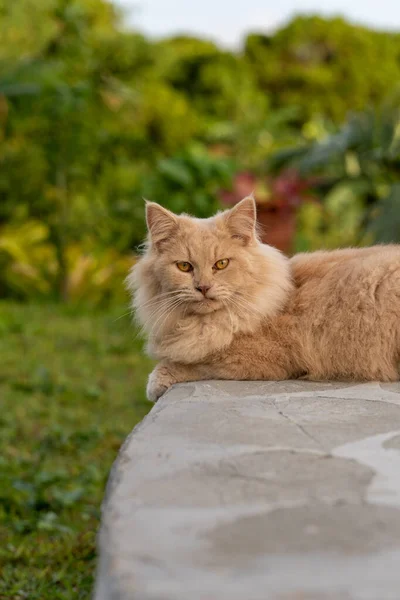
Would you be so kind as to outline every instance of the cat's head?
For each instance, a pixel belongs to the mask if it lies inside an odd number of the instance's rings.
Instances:
[[[156,203],[148,202],[146,206],[148,237],[145,253],[135,266],[128,280],[128,285],[134,292],[134,305],[139,319],[147,333],[165,335],[165,324],[168,328],[175,319],[215,314],[216,319],[221,318],[224,314],[235,321],[235,330],[241,329],[240,322],[246,332],[257,326],[261,319],[275,314],[282,307],[291,285],[287,260],[278,250],[262,244],[258,239],[256,227],[256,206],[253,197],[248,197],[231,209],[217,214],[209,219],[197,219],[184,214],[176,215]]]

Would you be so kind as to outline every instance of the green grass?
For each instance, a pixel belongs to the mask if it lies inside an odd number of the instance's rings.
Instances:
[[[145,399],[145,382],[152,363],[144,355],[127,316],[117,320],[126,310],[122,308],[105,313],[76,311],[55,305],[43,306],[0,303],[0,580],[0,598],[37,600],[76,599],[90,598],[95,564],[95,544],[100,514],[100,507],[109,470],[123,440],[132,428],[149,411],[150,405]]]

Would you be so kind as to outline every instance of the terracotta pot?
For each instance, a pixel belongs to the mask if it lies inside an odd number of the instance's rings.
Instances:
[[[274,246],[286,254],[291,254],[293,250],[294,239],[296,223],[296,214],[294,208],[286,206],[282,207],[263,204],[257,204],[257,219],[260,226],[260,231],[262,242]]]

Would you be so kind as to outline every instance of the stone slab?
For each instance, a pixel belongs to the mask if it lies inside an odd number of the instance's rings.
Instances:
[[[279,382],[207,382],[176,385],[164,395],[127,439],[111,472],[103,508],[95,600],[400,600],[400,384],[353,384],[297,381]]]

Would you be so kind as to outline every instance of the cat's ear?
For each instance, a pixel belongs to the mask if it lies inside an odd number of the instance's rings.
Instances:
[[[146,201],[146,220],[149,233],[150,233],[151,241],[156,245],[169,237],[177,227],[178,223],[177,217],[173,213],[156,203]]]
[[[233,237],[241,240],[246,244],[256,239],[256,204],[253,196],[249,196],[240,201],[236,206],[226,213],[225,219],[226,221],[226,225]]]

